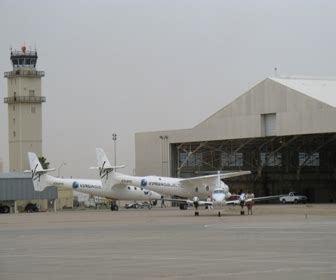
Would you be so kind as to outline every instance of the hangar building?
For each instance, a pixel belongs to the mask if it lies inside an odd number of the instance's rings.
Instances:
[[[54,187],[47,187],[43,192],[38,192],[34,190],[33,183],[31,178],[31,174],[19,172],[13,172],[7,173],[0,174],[0,208],[6,206],[13,213],[23,212],[25,207],[29,202],[36,203],[40,206],[40,210],[45,211],[51,208],[52,209],[56,210],[56,204],[58,196],[57,189]]]
[[[336,79],[292,78],[278,78],[271,77],[262,81],[201,123],[190,129],[136,133],[135,138],[136,162],[136,173],[141,176],[154,174],[164,176],[187,177],[210,173],[219,170],[252,170],[252,175],[233,178],[226,181],[230,187],[231,191],[250,190],[259,196],[264,195],[282,194],[294,191],[307,195],[310,202],[336,202]]]

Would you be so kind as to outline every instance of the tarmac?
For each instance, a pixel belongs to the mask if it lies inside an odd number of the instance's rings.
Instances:
[[[306,205],[255,205],[252,216],[240,216],[240,207],[231,207],[224,209],[221,217],[217,217],[217,211],[200,210],[200,217],[194,217],[194,210],[182,211],[174,208],[131,209],[114,212],[107,210],[81,210],[50,213],[12,214],[0,215],[0,280],[23,279],[27,280],[82,279],[229,279],[336,279],[336,204],[308,204]]]

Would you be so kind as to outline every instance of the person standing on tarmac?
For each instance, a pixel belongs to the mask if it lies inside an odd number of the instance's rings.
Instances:
[[[164,200],[164,196],[161,196],[161,208],[166,208],[166,206]]]
[[[252,216],[253,214],[252,209],[253,205],[253,202],[254,204],[253,200],[249,200],[251,201],[247,201],[246,204],[248,211],[248,215],[250,215],[250,212]],[[254,197],[254,194],[250,192],[248,192],[246,196],[246,200],[251,199],[255,198]]]

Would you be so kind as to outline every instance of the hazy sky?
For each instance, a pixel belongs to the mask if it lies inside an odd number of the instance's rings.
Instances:
[[[43,104],[43,151],[52,166],[57,168],[62,162],[66,162],[61,171],[62,175],[86,178],[96,178],[96,172],[87,170],[89,166],[95,165],[95,147],[103,147],[113,160],[113,149],[112,132],[118,133],[117,150],[117,163],[127,165],[126,172],[131,173],[134,167],[134,132],[189,128],[194,126],[263,79],[274,74],[274,66],[280,75],[335,76],[336,46],[336,1],[309,0],[217,1],[206,0],[128,1],[10,1],[0,0],[0,90],[1,94],[0,117],[0,156],[8,170],[7,105],[2,102],[7,93],[7,82],[2,73],[11,70],[9,47],[18,49],[25,41],[27,46],[37,47],[39,57],[36,69],[45,71],[46,75],[42,81],[42,95],[47,97],[47,102]]]

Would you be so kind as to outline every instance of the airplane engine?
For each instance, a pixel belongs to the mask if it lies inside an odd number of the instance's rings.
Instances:
[[[230,198],[231,197],[231,193],[229,192],[228,191],[225,195],[225,198],[226,200]]]

